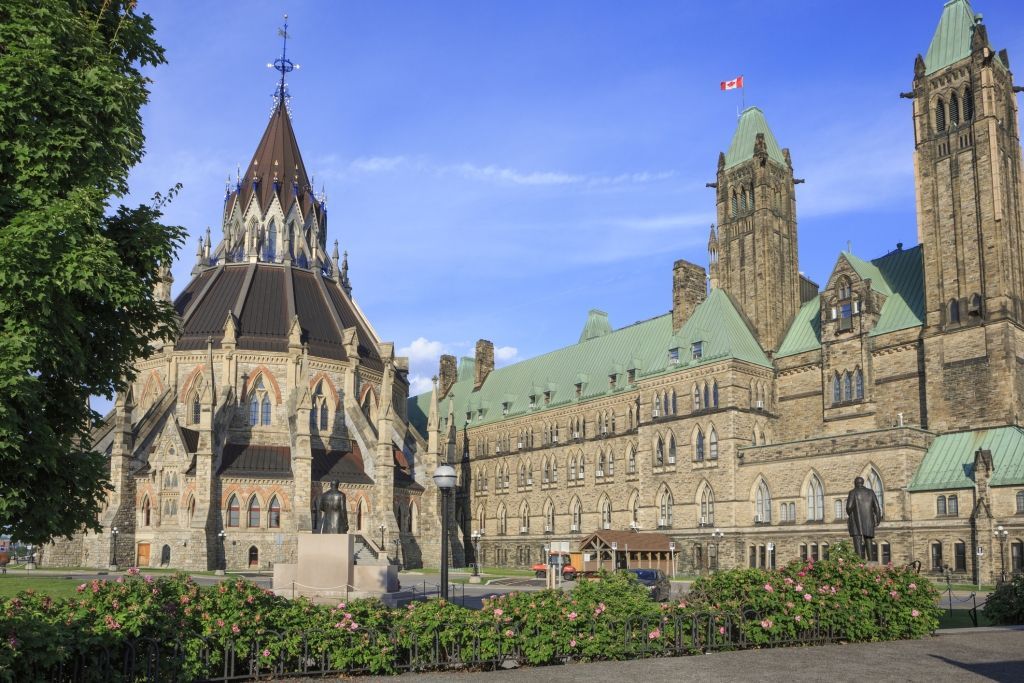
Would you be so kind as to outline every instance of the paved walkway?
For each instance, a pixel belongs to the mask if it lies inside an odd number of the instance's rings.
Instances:
[[[476,682],[505,683],[546,681],[592,683],[596,681],[684,681],[830,681],[918,681],[931,683],[935,681],[993,681],[1009,683],[1024,681],[1024,628],[993,628],[943,630],[940,635],[922,640],[795,648],[784,648],[718,653],[687,657],[581,664],[474,673],[405,674],[401,677],[413,683],[472,683]],[[369,681],[394,681],[394,677],[361,679]]]

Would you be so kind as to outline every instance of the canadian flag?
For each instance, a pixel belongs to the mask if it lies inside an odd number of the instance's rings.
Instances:
[[[721,90],[724,91],[741,88],[743,88],[743,77],[742,75],[730,80],[721,82],[720,87]]]

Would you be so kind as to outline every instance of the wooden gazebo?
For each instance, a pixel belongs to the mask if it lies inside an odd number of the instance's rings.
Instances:
[[[603,530],[591,534],[583,539],[580,544],[583,573],[602,570],[647,568],[660,569],[667,574],[672,574],[673,551],[671,540],[667,535],[650,532],[646,533],[620,530]]]

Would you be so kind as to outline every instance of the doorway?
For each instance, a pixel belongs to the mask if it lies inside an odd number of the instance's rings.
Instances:
[[[139,543],[137,547],[137,558],[136,567],[148,567],[150,564],[150,543]]]

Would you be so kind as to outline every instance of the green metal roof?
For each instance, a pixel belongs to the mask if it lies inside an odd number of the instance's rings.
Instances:
[[[994,470],[990,484],[994,486],[1024,485],[1024,430],[1015,426],[1004,427],[940,435],[932,443],[908,488],[911,492],[922,491],[967,488],[974,487],[973,469],[975,453],[978,449],[986,449],[992,452]]]
[[[680,330],[673,334],[671,313],[627,326],[527,360],[492,371],[478,391],[474,391],[473,375],[462,373],[439,411],[446,415],[448,397],[453,397],[455,414],[460,427],[469,412],[472,427],[630,390],[625,372],[635,370],[637,379],[711,363],[728,358],[737,359],[770,368],[770,363],[732,301],[724,291],[715,289],[696,309]],[[409,420],[425,435],[431,395],[426,393],[409,399]],[[692,346],[702,341],[702,358],[692,359]],[[669,349],[678,349],[678,363],[670,362]],[[529,407],[531,395],[535,397],[535,409]],[[612,374],[616,375],[615,388],[609,382]],[[576,395],[576,383],[581,384],[580,397]],[[549,392],[547,403],[543,392]],[[502,413],[507,403],[507,416]]]
[[[868,336],[872,337],[903,329],[918,327],[924,324],[924,303],[922,249],[919,245],[910,249],[900,249],[870,261],[866,261],[848,252],[843,252],[840,258],[845,258],[862,279],[870,280],[872,289],[886,296],[878,321]],[[782,357],[810,351],[820,347],[820,296],[802,305],[775,356]]]
[[[591,309],[588,314],[587,322],[579,338],[579,342],[583,342],[587,340],[602,336],[612,331],[606,312],[595,309]]]
[[[725,158],[725,167],[728,168],[753,158],[755,140],[758,133],[763,133],[769,158],[784,166],[786,162],[778,142],[770,129],[762,111],[756,107],[749,107],[741,113],[735,132]]]
[[[934,73],[969,56],[971,52],[971,42],[976,16],[968,0],[949,0],[945,4],[937,27],[925,57],[926,74]]]

